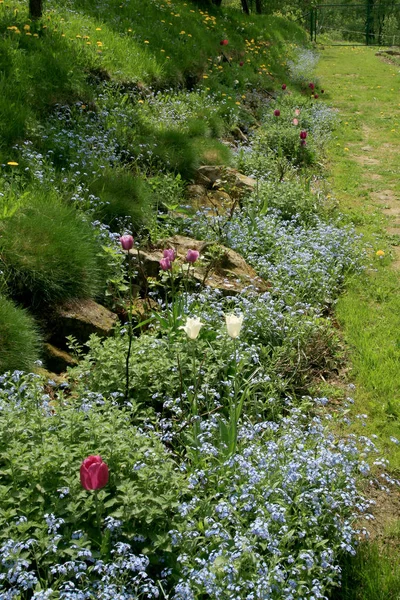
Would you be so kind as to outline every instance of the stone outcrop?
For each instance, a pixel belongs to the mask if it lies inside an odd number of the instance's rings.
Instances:
[[[55,308],[51,320],[52,339],[56,339],[60,344],[64,341],[66,336],[72,335],[81,343],[85,343],[93,333],[105,337],[111,335],[118,318],[114,313],[90,299],[75,299],[67,302]]]
[[[235,169],[223,166],[210,166],[202,166],[196,171],[195,182],[196,186],[201,186],[207,189],[222,189],[232,197],[239,196],[253,191],[256,186],[256,180],[241,173]]]
[[[260,278],[252,267],[236,252],[222,245],[211,242],[197,240],[187,237],[177,235],[159,242],[157,249],[144,251],[140,250],[140,268],[146,277],[157,277],[160,272],[159,262],[163,255],[163,250],[167,248],[174,248],[176,252],[176,258],[175,265],[182,265],[182,270],[185,275],[188,268],[185,259],[188,249],[198,250],[201,258],[189,269],[190,275],[196,281],[206,286],[221,290],[224,294],[233,294],[241,292],[244,288],[251,285],[261,293],[265,291],[270,287],[269,283]],[[134,257],[136,262],[138,261],[138,251],[132,248],[131,253]]]

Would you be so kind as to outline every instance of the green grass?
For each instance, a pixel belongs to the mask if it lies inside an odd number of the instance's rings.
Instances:
[[[338,108],[342,123],[331,145],[329,156],[332,188],[347,219],[355,224],[369,245],[370,266],[362,277],[352,280],[337,305],[337,316],[350,350],[351,370],[348,380],[355,383],[353,417],[360,412],[369,415],[365,427],[356,424],[354,428],[366,435],[378,435],[376,442],[390,462],[390,469],[398,477],[400,470],[400,447],[390,440],[392,435],[400,439],[400,272],[397,260],[398,236],[386,231],[387,226],[396,227],[387,208],[395,206],[400,193],[399,170],[399,153],[400,113],[398,97],[400,86],[398,68],[374,56],[376,49],[362,48],[330,48],[323,50],[318,70],[328,101]],[[344,564],[344,586],[337,597],[341,600],[398,600],[400,596],[400,539],[396,535],[388,551],[380,539],[363,546],[356,558]],[[385,258],[379,259],[375,254],[380,249],[385,250]],[[393,503],[394,523],[399,517]]]
[[[29,370],[33,367],[33,362],[39,358],[40,342],[40,337],[34,321],[30,315],[24,310],[16,306],[8,299],[0,294],[0,374],[6,371],[18,369]]]
[[[34,190],[21,208],[10,217],[0,222],[0,253],[2,269],[5,273],[5,278],[9,291],[14,297],[35,305],[50,304],[72,298],[92,297],[101,292],[105,281],[105,275],[99,265],[99,257],[100,249],[91,225],[83,220],[74,208],[61,203],[55,195],[46,191]]]
[[[4,162],[12,159],[11,144],[35,132],[37,127],[44,124],[47,112],[56,104],[70,104],[79,99],[86,103],[91,101],[97,85],[106,80],[118,81],[133,93],[147,92],[149,86],[164,89],[169,86],[192,88],[199,85],[207,90],[226,92],[226,104],[234,107],[248,87],[271,89],[284,78],[287,58],[293,54],[296,43],[305,43],[305,33],[301,28],[278,17],[259,16],[247,18],[235,10],[223,10],[210,7],[208,14],[192,2],[145,2],[135,0],[125,5],[119,1],[106,2],[64,1],[45,4],[46,11],[42,19],[34,23],[29,22],[26,1],[13,0],[6,4],[0,4],[0,80],[2,91],[0,102],[0,121],[1,147]],[[224,48],[225,61],[219,42],[226,37],[230,44]]]

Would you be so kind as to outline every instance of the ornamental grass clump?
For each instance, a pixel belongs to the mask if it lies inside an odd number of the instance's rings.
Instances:
[[[94,297],[102,293],[106,277],[100,265],[99,256],[101,249],[92,226],[73,208],[61,203],[55,195],[39,191],[30,200],[8,219],[0,223],[0,254],[2,266],[6,274],[6,280],[11,294],[16,298],[20,298],[35,305],[52,304],[72,298]]]
[[[33,319],[26,311],[18,307],[10,300],[0,295],[0,374],[6,371],[12,371],[16,369],[23,370],[28,370],[32,368],[34,363],[40,356],[40,343],[41,341],[38,328]]]

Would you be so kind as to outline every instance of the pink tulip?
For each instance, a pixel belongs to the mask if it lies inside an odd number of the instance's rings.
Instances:
[[[189,249],[186,256],[186,262],[194,264],[198,259],[199,257],[199,252],[196,250]]]
[[[227,44],[229,43],[227,39],[224,39],[220,41],[220,45],[223,46],[229,45]]]
[[[303,130],[299,132],[301,133],[299,134],[301,139],[304,140],[306,139],[308,135],[307,131]]]
[[[107,464],[103,462],[101,456],[97,455],[90,455],[82,463],[80,469],[80,481],[85,490],[97,490],[103,488],[108,483],[109,477],[109,470]]]
[[[166,257],[165,257],[160,260],[160,266],[163,271],[167,271],[172,269],[172,263],[170,259]]]
[[[175,254],[175,250],[173,249],[165,249],[163,252],[163,257],[168,259],[171,263],[172,262],[174,261],[176,256]]]
[[[124,235],[120,237],[120,241],[121,245],[124,250],[128,251],[133,248],[134,241],[133,237],[130,235]]]
[[[286,90],[287,86],[286,84],[282,84],[281,88],[282,90]]]
[[[299,123],[298,119],[296,118],[294,118],[292,122],[296,127]]]
[[[299,110],[301,109],[295,109],[295,115],[298,116],[299,116],[301,111]]]
[[[274,112],[274,116],[279,117],[280,115],[281,114],[279,109],[275,109]]]

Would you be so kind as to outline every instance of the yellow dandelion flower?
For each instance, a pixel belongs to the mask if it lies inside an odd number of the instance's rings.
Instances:
[[[101,31],[102,30],[99,26],[98,28],[97,26],[96,31]]]
[[[11,161],[7,162],[7,165],[12,166],[18,166],[19,164],[19,163],[14,161]]]
[[[150,42],[147,40],[144,41],[145,44],[149,44]]]
[[[144,102],[144,101],[140,99],[139,101],[138,99],[138,103],[143,104]]]
[[[186,32],[182,30],[180,33],[180,35],[184,35],[185,33]]]
[[[208,75],[203,75],[203,79],[207,79],[208,77]]]
[[[98,47],[102,47],[103,45],[104,44],[100,41],[97,41],[96,43]]]
[[[37,37],[38,39],[39,36],[36,32],[35,34],[34,32],[33,37]]]
[[[26,31],[30,31],[30,26],[31,25],[27,24],[25,25],[24,25],[23,29]]]
[[[381,257],[385,256],[385,252],[383,250],[379,250],[376,252],[376,256],[381,258]]]
[[[348,152],[349,150],[350,149],[346,147],[345,146],[344,151]]]
[[[241,103],[237,101],[237,102],[234,103],[239,106],[241,105]]]

